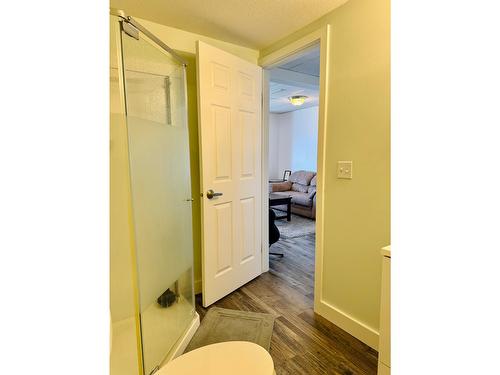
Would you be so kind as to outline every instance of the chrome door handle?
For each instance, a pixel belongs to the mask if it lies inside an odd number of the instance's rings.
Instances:
[[[216,192],[215,192],[211,189],[207,191],[206,195],[208,199],[212,199],[214,197],[218,196],[222,196],[223,194],[224,193]]]

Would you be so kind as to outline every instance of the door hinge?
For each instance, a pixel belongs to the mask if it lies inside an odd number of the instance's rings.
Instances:
[[[121,21],[123,31],[128,35],[131,37],[132,37],[137,40],[139,40],[139,30],[125,20]]]

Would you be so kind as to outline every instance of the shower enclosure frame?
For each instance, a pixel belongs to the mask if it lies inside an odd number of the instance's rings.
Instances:
[[[137,265],[137,248],[135,234],[135,225],[132,205],[130,209],[129,225],[131,229],[130,235],[131,239],[131,261],[136,265],[132,267],[132,283],[137,286],[133,290],[133,295],[135,311],[135,326],[137,345],[137,356],[140,375],[147,375],[144,360],[144,347],[142,329],[142,322],[140,302],[139,279]],[[116,16],[120,25],[120,33],[124,33],[138,40],[139,40],[139,32],[143,34],[171,56],[183,67],[184,85],[184,101],[186,104],[186,117],[187,115],[187,93],[186,74],[187,62],[167,45],[130,16],[122,10],[110,8],[110,15]],[[165,353],[165,356],[158,366],[151,371],[152,374],[157,371],[160,366],[170,360],[182,354],[185,348],[196,331],[200,324],[200,320],[199,315],[194,311],[194,318],[189,325],[183,335],[179,337],[169,352]],[[126,82],[123,43],[121,37],[117,39],[118,57],[118,77],[123,113],[126,120],[128,115],[127,104]],[[127,136],[126,145],[127,153],[130,159],[129,146],[129,141]],[[130,170],[128,172],[128,180],[132,185]],[[185,199],[192,201],[192,196],[190,199]],[[193,275],[191,272],[191,278],[193,279]],[[193,280],[191,280],[191,285],[193,285]]]
[[[109,14],[117,16],[122,19],[123,25],[130,25],[145,35],[174,57],[175,59],[185,67],[187,67],[186,61],[167,45],[150,32],[139,23],[130,16],[129,16],[122,10],[111,8]],[[129,34],[128,30],[123,29],[125,32],[136,39],[138,39],[138,34],[136,36]]]

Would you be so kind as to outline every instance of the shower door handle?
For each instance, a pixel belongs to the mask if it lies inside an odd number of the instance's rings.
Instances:
[[[206,195],[208,199],[212,199],[217,196],[221,196],[224,194],[219,192],[215,192],[211,189],[207,191]]]

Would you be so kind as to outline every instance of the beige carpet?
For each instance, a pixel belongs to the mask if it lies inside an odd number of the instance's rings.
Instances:
[[[185,353],[200,347],[216,343],[231,341],[248,341],[256,343],[269,351],[271,339],[273,331],[274,317],[270,314],[250,312],[213,307],[208,311],[199,328],[186,348]]]
[[[303,217],[298,215],[292,214],[290,223],[284,219],[278,219],[274,221],[279,230],[281,238],[292,238],[299,237],[315,233],[315,220]],[[281,215],[284,213],[280,212],[278,213]]]

